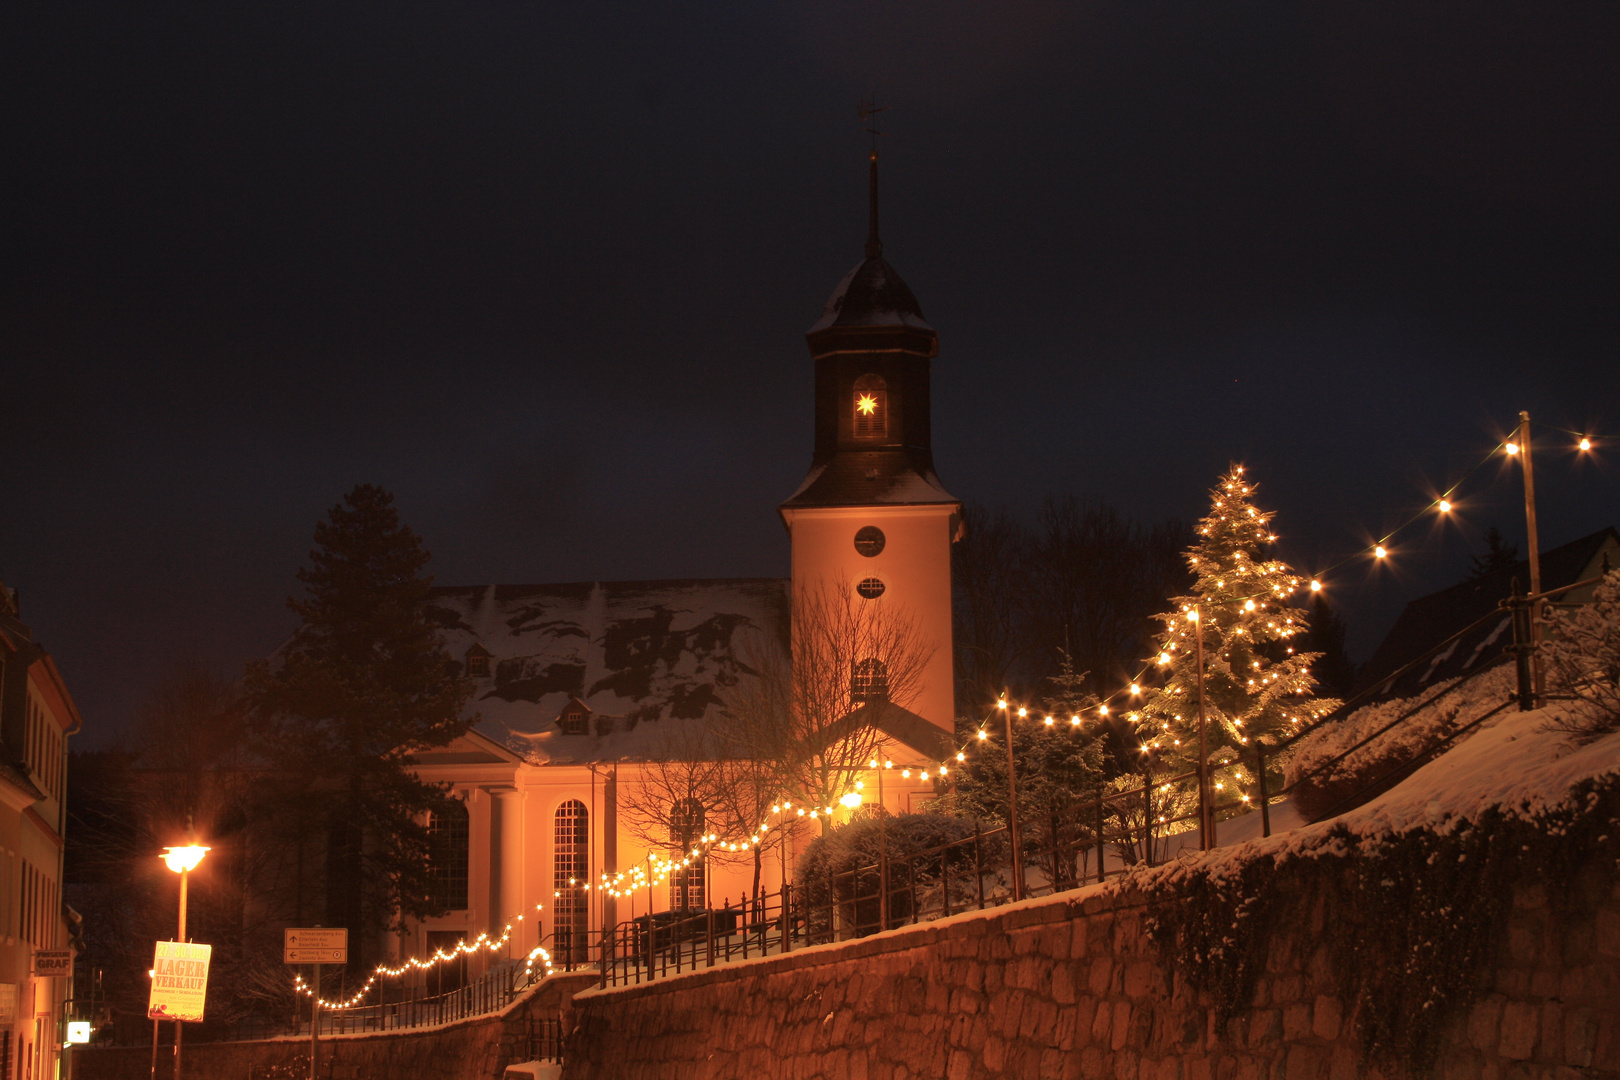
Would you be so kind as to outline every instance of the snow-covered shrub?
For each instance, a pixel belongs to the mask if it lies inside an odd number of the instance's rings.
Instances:
[[[1596,588],[1592,601],[1571,612],[1560,612],[1553,617],[1550,639],[1542,645],[1547,689],[1554,694],[1569,695],[1575,699],[1569,708],[1551,716],[1549,728],[1570,733],[1579,741],[1586,741],[1620,729],[1620,570],[1610,571]]]
[[[1315,820],[1328,812],[1350,808],[1349,798],[1361,794],[1358,803],[1377,794],[1381,787],[1372,786],[1381,778],[1416,760],[1431,745],[1500,704],[1513,690],[1515,675],[1512,665],[1501,665],[1469,681],[1338,761],[1332,760],[1417,705],[1422,697],[1431,697],[1461,680],[1438,684],[1419,697],[1385,701],[1362,707],[1339,721],[1327,723],[1300,740],[1286,764],[1284,778],[1294,803],[1305,820]]]
[[[812,841],[798,862],[793,886],[813,935],[826,933],[828,914],[834,903],[846,908],[839,917],[842,924],[867,933],[880,923],[878,894],[882,891],[876,867],[885,845],[890,866],[890,919],[908,920],[914,884],[918,893],[939,889],[947,864],[953,879],[952,906],[965,903],[965,892],[972,888],[973,844],[964,842],[944,852],[933,850],[974,836],[975,820],[934,813],[887,815],[863,808],[847,823]],[[1007,861],[1008,846],[1002,833],[982,844],[981,857],[985,866],[999,866]],[[993,824],[977,823],[981,833],[997,828]],[[927,898],[919,894],[919,904],[928,908]]]

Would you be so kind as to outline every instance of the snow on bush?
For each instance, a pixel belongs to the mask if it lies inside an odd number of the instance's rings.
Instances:
[[[1419,697],[1389,700],[1362,707],[1341,720],[1323,725],[1298,742],[1285,767],[1285,781],[1302,815],[1309,821],[1327,813],[1398,767],[1410,763],[1434,743],[1499,706],[1515,690],[1515,672],[1512,665],[1502,664],[1458,686],[1460,679],[1438,684]],[[1435,704],[1415,714],[1337,761],[1332,760],[1427,699],[1448,690]]]
[[[1547,729],[1566,732],[1583,742],[1620,729],[1620,570],[1610,571],[1596,588],[1592,601],[1571,612],[1559,612],[1552,617],[1548,641],[1543,646],[1547,689],[1554,694],[1566,694],[1576,699],[1568,709],[1550,718]]]

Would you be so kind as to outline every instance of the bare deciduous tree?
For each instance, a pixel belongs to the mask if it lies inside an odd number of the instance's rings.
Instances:
[[[771,764],[779,797],[803,801],[813,807],[829,807],[850,790],[878,751],[887,710],[907,708],[923,689],[923,673],[934,652],[907,609],[886,598],[864,599],[848,581],[839,580],[798,587],[793,598],[790,648],[762,647],[749,663],[757,674],[727,694],[724,730],[734,760]]]

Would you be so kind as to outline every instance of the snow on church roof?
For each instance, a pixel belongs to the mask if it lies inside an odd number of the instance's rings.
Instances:
[[[479,732],[539,764],[644,759],[655,755],[681,727],[705,726],[718,706],[719,694],[749,671],[745,662],[754,642],[786,635],[789,583],[783,579],[698,579],[434,588],[432,600],[450,655],[460,657],[476,642],[492,654],[489,676],[476,678],[477,689],[469,708],[480,712]],[[568,702],[575,696],[592,711],[586,734],[564,734],[556,721]]]

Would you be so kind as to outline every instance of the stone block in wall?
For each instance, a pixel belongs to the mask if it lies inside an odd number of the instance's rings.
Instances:
[[[1119,965],[1109,956],[1100,956],[1092,961],[1088,974],[1087,983],[1088,990],[1094,995],[1103,996],[1114,992],[1115,975]]]
[[[1110,1012],[1110,1029],[1108,1043],[1109,1049],[1116,1051],[1127,1045],[1130,1028],[1131,1017],[1134,1010],[1132,1003],[1125,1001],[1115,1001]]]
[[[1084,919],[1076,919],[1072,926],[1070,939],[1069,954],[1070,959],[1077,961],[1084,958],[1086,954],[1088,939],[1088,921]]]
[[[1282,1031],[1281,1014],[1277,1009],[1263,1009],[1252,1012],[1248,1018],[1246,1046],[1251,1049],[1260,1049],[1274,1044],[1280,1039]]]
[[[1599,955],[1620,958],[1620,907],[1610,905],[1599,909],[1596,914],[1594,922],[1594,948]]]
[[[1594,1011],[1586,1006],[1568,1009],[1564,1018],[1563,1033],[1564,1037],[1563,1060],[1565,1064],[1577,1067],[1588,1067],[1593,1063],[1598,1028]]]
[[[1539,1022],[1538,1011],[1534,1004],[1518,1001],[1509,1001],[1504,1005],[1501,1026],[1501,1033],[1497,1051],[1501,1056],[1515,1060],[1528,1060],[1535,1046]]]
[[[1500,1043],[1501,1034],[1500,1029],[1502,1010],[1506,1000],[1500,994],[1493,994],[1473,1006],[1468,1015],[1466,1028],[1468,1044],[1476,1050],[1493,1051]]]
[[[1292,1042],[1300,1039],[1311,1033],[1312,1017],[1312,1006],[1304,1003],[1297,1002],[1288,1005],[1283,1009],[1282,1020],[1284,1040]]]
[[[1314,1004],[1312,1024],[1312,1032],[1318,1037],[1328,1041],[1336,1040],[1340,1031],[1342,1016],[1341,1005],[1337,997],[1323,995],[1317,997]]]

